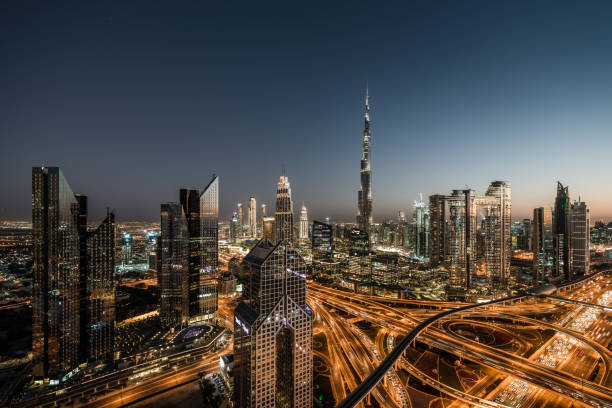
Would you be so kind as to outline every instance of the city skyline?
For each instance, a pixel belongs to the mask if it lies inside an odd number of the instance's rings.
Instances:
[[[359,187],[357,158],[362,148],[363,97],[368,80],[372,107],[372,180],[375,222],[394,217],[400,209],[410,214],[415,197],[455,188],[484,189],[491,180],[509,180],[513,187],[513,220],[530,217],[534,208],[553,204],[557,179],[571,187],[572,197],[580,196],[589,206],[592,219],[612,220],[612,191],[601,188],[601,175],[610,171],[612,85],[609,24],[612,6],[596,2],[580,9],[561,3],[510,7],[502,4],[409,4],[392,9],[355,5],[349,17],[341,5],[313,6],[297,11],[280,6],[272,13],[253,6],[237,17],[224,4],[212,9],[194,5],[168,10],[164,6],[114,5],[101,9],[92,5],[24,5],[17,2],[4,4],[0,31],[6,40],[0,47],[8,62],[0,68],[0,137],[3,149],[0,158],[0,187],[10,199],[0,201],[0,219],[28,219],[30,198],[27,182],[32,165],[59,166],[71,175],[71,185],[92,197],[91,220],[102,220],[108,204],[117,211],[117,220],[158,220],[157,204],[175,196],[179,187],[202,188],[213,172],[220,176],[220,216],[227,221],[236,203],[251,195],[272,206],[275,194],[267,182],[276,178],[283,163],[292,182],[296,202],[306,202],[312,219],[353,220],[357,213],[355,194]],[[258,178],[248,177],[253,157],[267,157],[258,168]],[[253,140],[252,149],[237,148]],[[546,30],[541,29],[542,18],[547,20]]]

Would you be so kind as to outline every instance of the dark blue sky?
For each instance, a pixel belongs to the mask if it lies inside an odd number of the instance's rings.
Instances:
[[[513,217],[528,216],[534,206],[551,205],[557,178],[569,185],[572,198],[582,197],[590,206],[594,218],[612,218],[612,2],[509,1],[327,2],[205,2],[199,1],[61,2],[12,0],[0,2],[0,219],[29,218],[32,165],[60,165],[75,192],[89,195],[94,219],[101,216],[107,204],[117,210],[119,219],[157,219],[160,202],[177,200],[179,186],[204,186],[213,172],[220,176],[221,214],[225,219],[239,200],[246,204],[249,194],[272,206],[277,179],[285,162],[297,207],[304,200],[313,217],[354,220],[359,177],[365,81],[369,81],[372,108],[374,219],[393,217],[400,208],[410,213],[417,194],[443,193],[468,185],[482,193],[491,179],[508,179],[513,185]]]

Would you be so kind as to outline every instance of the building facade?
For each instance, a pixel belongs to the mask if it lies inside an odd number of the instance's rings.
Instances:
[[[309,227],[308,219],[308,215],[306,206],[302,203],[301,211],[300,216],[300,220],[299,239],[303,240],[308,239]]]
[[[161,269],[158,278],[158,283],[160,294],[160,321],[166,327],[179,327],[187,324],[189,317],[188,275],[189,271],[189,233],[188,224],[182,206],[178,203],[166,203],[161,205],[161,218],[160,222],[161,232],[160,238],[161,254]]]
[[[570,232],[571,237],[570,242],[571,278],[582,276],[589,273],[590,253],[590,219],[589,210],[585,202],[577,201],[571,205]]]
[[[531,238],[533,257],[533,270],[535,279],[540,283],[546,278],[550,277],[552,272],[554,259],[553,240],[553,217],[551,208],[540,207],[534,209],[532,225],[532,240]]]
[[[553,277],[562,277],[567,281],[570,277],[570,201],[568,187],[557,182],[557,195],[555,199],[553,217],[553,246],[554,250]]]
[[[59,382],[63,376],[75,369],[82,363],[93,360],[112,359],[114,344],[114,214],[110,212],[100,226],[90,232],[87,228],[87,196],[74,194],[60,169],[56,167],[33,167],[32,172],[32,219],[33,265],[32,326],[33,375],[37,378],[48,378],[53,383]]]
[[[306,265],[288,241],[281,241],[275,245],[266,240],[261,240],[245,257],[242,264],[245,282],[242,302],[236,307],[234,319],[234,402],[236,407],[312,408],[312,384],[312,312],[306,304]]]
[[[283,241],[293,242],[293,206],[290,183],[287,177],[282,175],[277,185],[276,204],[275,216],[276,240]]]
[[[249,222],[248,226],[249,230],[249,236],[253,238],[257,237],[257,210],[256,201],[255,197],[250,196],[249,201],[249,209],[248,207],[249,215]]]

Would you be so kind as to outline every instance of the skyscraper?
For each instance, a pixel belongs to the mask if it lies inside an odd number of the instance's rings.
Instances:
[[[312,254],[313,262],[333,262],[333,230],[332,225],[314,220],[312,228]]]
[[[312,312],[306,304],[306,265],[300,256],[287,241],[281,241],[276,245],[262,239],[245,257],[242,264],[245,281],[243,298],[234,311],[234,404],[238,407],[312,408]]]
[[[181,203],[167,203],[161,205],[161,233],[160,237],[161,255],[161,269],[158,279],[160,295],[160,320],[165,327],[177,327],[186,324],[189,319],[189,296],[188,292],[189,256],[189,228]]]
[[[532,239],[533,265],[534,276],[537,281],[541,282],[545,278],[549,277],[552,270],[554,254],[553,245],[552,218],[552,209],[541,207],[534,209],[532,228]]]
[[[444,261],[449,270],[452,284],[463,285],[468,288],[472,286],[473,278],[477,271],[478,261],[482,258],[487,279],[493,284],[505,286],[510,269],[511,240],[510,231],[511,201],[511,188],[508,182],[494,181],[490,185],[485,195],[478,195],[472,190],[454,190],[450,196],[430,196],[432,255],[432,266]],[[483,246],[479,252],[478,240],[477,219],[479,209],[484,211],[480,234]],[[447,225],[444,217],[448,206],[449,217]]]
[[[113,212],[109,212],[101,224],[95,230],[87,232],[85,237],[86,257],[86,291],[87,307],[85,331],[86,339],[86,357],[88,361],[97,361],[101,360],[112,361],[114,349],[115,307],[115,264],[114,260],[115,242],[115,216]]]
[[[570,278],[570,247],[569,227],[570,219],[570,201],[568,187],[557,182],[557,195],[555,199],[553,217],[553,240],[554,254],[553,275],[556,277],[562,277],[567,280]]]
[[[291,196],[291,188],[287,177],[282,175],[277,185],[275,221],[276,225],[276,239],[279,241],[288,241],[290,244],[293,240],[293,204]]]
[[[243,207],[242,203],[238,203],[237,206],[237,215],[239,226],[239,237],[243,237],[244,235],[244,220]]]
[[[590,238],[590,226],[589,211],[585,202],[576,201],[571,205],[570,232],[570,246],[571,278],[584,275],[589,272],[590,252],[589,254]]]
[[[255,197],[250,196],[249,201],[249,209],[248,207],[249,215],[249,233],[250,237],[254,237],[253,238],[257,236],[257,218],[256,214],[257,212],[256,201]]]
[[[188,229],[188,236],[186,237],[188,250],[188,268],[187,279],[189,312],[188,319],[198,319],[201,313],[201,302],[200,298],[201,290],[201,282],[200,275],[202,256],[202,242],[200,220],[200,192],[196,189],[180,189],[180,202]],[[166,232],[162,228],[162,235]]]
[[[309,227],[308,220],[307,207],[303,204],[302,204],[300,216],[300,226],[299,239],[307,239],[308,237],[308,231]]]
[[[237,213],[235,210],[232,214],[232,217],[230,221],[230,243],[236,243],[240,232],[240,226]]]
[[[485,266],[487,275],[492,282],[505,286],[510,271],[511,251],[511,237],[510,233],[511,219],[511,187],[509,182],[503,181],[493,181],[488,188],[485,197],[493,197],[497,200],[487,206],[489,217],[495,217],[495,223],[491,226],[492,238],[492,245],[487,246],[493,249],[493,253],[485,259]]]
[[[446,257],[446,232],[447,228],[446,219],[446,197],[443,195],[431,195],[429,198],[430,224],[430,229],[429,260],[431,266],[437,266],[444,262]]]
[[[202,253],[201,264],[201,315],[203,319],[209,320],[214,318],[217,310],[218,301],[217,290],[217,283],[219,271],[218,262],[218,235],[219,201],[219,181],[218,176],[213,175],[211,180],[208,184],[202,191],[200,195],[200,220]]]
[[[349,242],[349,274],[348,279],[356,283],[368,283],[371,281],[372,273],[372,264],[370,243],[370,239],[366,233],[357,228],[353,227],[350,231]]]
[[[65,374],[90,359],[111,359],[113,350],[114,331],[114,213],[109,213],[101,225],[91,232],[87,231],[87,196],[74,194],[59,167],[33,167],[32,173],[33,286],[32,309],[32,329],[33,373],[35,377],[42,377],[57,381]]]
[[[414,213],[414,248],[416,256],[420,258],[427,258],[429,255],[429,250],[428,246],[429,244],[430,214],[426,204],[421,198],[419,201],[415,201],[414,206],[415,206]]]
[[[363,136],[363,146],[361,162],[360,179],[360,189],[358,193],[358,202],[357,225],[360,230],[367,234],[370,239],[372,238],[371,233],[371,228],[373,223],[372,208],[371,172],[370,153],[371,138],[370,131],[370,111],[368,91],[366,87],[365,114],[365,122]]]

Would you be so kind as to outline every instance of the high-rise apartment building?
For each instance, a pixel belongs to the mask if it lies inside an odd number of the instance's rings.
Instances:
[[[177,327],[187,324],[189,319],[189,289],[188,285],[189,279],[189,227],[181,203],[166,203],[161,205],[161,226],[160,245],[161,269],[159,273],[158,280],[160,295],[160,320],[165,327]]]
[[[554,202],[553,223],[553,244],[554,252],[553,275],[556,277],[562,277],[567,281],[570,277],[570,201],[568,187],[557,182],[557,195]]]
[[[585,202],[576,201],[571,205],[570,218],[570,246],[571,278],[585,275],[589,272],[590,252],[589,253],[590,241],[590,220],[589,211]]]
[[[312,385],[312,312],[306,304],[306,264],[287,240],[274,245],[268,240],[261,240],[245,257],[242,264],[245,282],[242,302],[236,307],[234,317],[234,402],[237,407],[311,408],[313,392]]]
[[[257,237],[257,212],[256,201],[255,197],[250,196],[249,201],[249,205],[248,209],[249,213],[249,221],[248,219],[249,225],[249,236],[254,238]]]
[[[299,239],[308,239],[309,226],[308,219],[308,215],[306,206],[302,203],[301,211],[300,216],[300,220]]]
[[[371,171],[370,152],[371,143],[370,124],[370,111],[368,91],[366,87],[365,114],[365,120],[363,136],[363,142],[361,163],[360,176],[360,189],[358,193],[358,202],[357,225],[359,229],[368,235],[369,239],[373,238],[371,229],[373,224],[372,205]]]
[[[276,242],[276,221],[275,217],[264,217],[263,219],[262,236],[264,240],[268,240],[271,242]]]
[[[282,175],[277,185],[276,204],[275,216],[276,238],[279,242],[284,241],[293,242],[293,204],[291,194],[291,189],[289,181],[287,177]]]
[[[491,227],[490,234],[484,237],[488,237],[487,248],[491,249],[485,259],[485,270],[490,281],[505,287],[510,272],[511,248],[512,244],[510,231],[511,223],[511,188],[510,183],[503,181],[493,181],[488,188],[485,196],[495,198],[494,203],[489,202],[485,203],[488,218],[493,217],[493,220],[487,220]]]
[[[534,209],[532,225],[532,238],[533,266],[534,276],[537,281],[541,282],[546,278],[550,277],[552,272],[554,255],[553,242],[553,217],[551,208],[540,207]]]
[[[114,214],[110,212],[100,226],[90,232],[87,228],[87,196],[74,194],[59,168],[55,167],[33,167],[32,173],[33,286],[32,317],[33,376],[40,378],[49,378],[53,383],[86,361],[112,358],[114,342]]]

